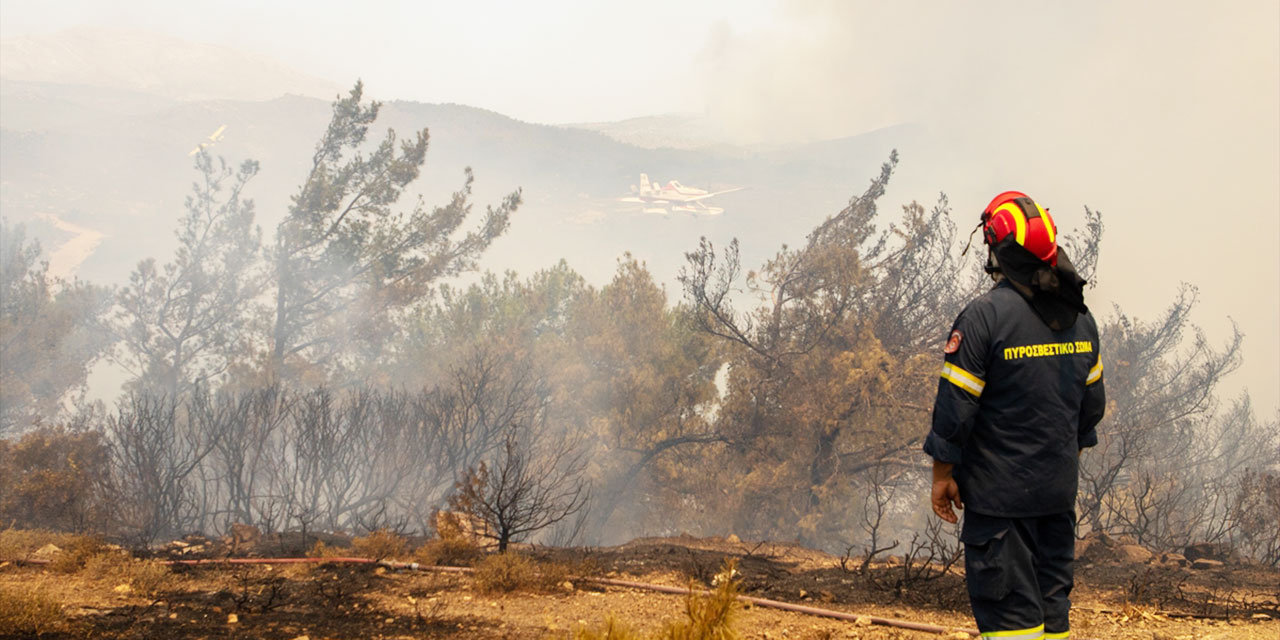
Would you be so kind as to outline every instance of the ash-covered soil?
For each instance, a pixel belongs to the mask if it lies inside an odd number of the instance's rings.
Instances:
[[[394,570],[372,565],[238,565],[176,566],[160,587],[145,595],[115,577],[60,573],[47,566],[0,564],[0,592],[43,593],[62,604],[66,620],[41,638],[258,638],[290,640],[332,638],[483,638],[524,639],[569,638],[577,628],[599,628],[610,615],[644,633],[685,615],[686,597],[594,584],[584,577],[599,577],[677,586],[706,587],[728,559],[736,559],[741,591],[746,595],[856,614],[925,623],[953,629],[949,636],[835,620],[748,605],[740,613],[735,627],[743,638],[857,638],[868,639],[956,637],[953,630],[973,627],[959,567],[916,575],[901,561],[874,564],[867,573],[835,556],[793,545],[707,538],[644,538],[611,548],[518,550],[546,565],[572,569],[566,581],[508,593],[487,591],[468,574]],[[1195,569],[1183,558],[1154,557],[1141,561],[1110,558],[1084,562],[1078,570],[1072,637],[1121,640],[1270,639],[1280,637],[1280,571],[1230,561]]]

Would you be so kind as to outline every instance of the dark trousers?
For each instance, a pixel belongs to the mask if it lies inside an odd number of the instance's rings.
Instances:
[[[960,539],[965,543],[966,582],[977,626],[984,637],[999,632],[1001,638],[1068,638],[1070,595],[1073,583],[1075,513],[1071,512],[1027,518],[1002,518],[966,511]]]

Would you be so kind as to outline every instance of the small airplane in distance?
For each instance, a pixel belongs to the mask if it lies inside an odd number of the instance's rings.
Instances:
[[[218,142],[223,138],[227,125],[224,124],[208,136],[206,140],[200,142],[199,145],[188,153],[189,156],[193,156],[202,150],[207,148]]]
[[[641,203],[643,213],[659,213],[664,215],[677,211],[715,215],[723,212],[724,208],[707,206],[703,201],[714,196],[741,190],[745,187],[740,187],[712,192],[702,189],[685,186],[675,180],[671,180],[664,186],[655,181],[651,183],[647,174],[641,173],[639,186],[631,185],[631,196],[619,198],[620,202]]]

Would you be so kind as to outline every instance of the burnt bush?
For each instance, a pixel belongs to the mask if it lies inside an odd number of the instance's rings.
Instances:
[[[11,527],[26,529],[45,529],[80,532],[96,528],[103,513],[102,489],[109,474],[109,454],[100,433],[92,431],[74,431],[53,427],[46,427],[28,433],[16,440],[0,440],[0,522]]]

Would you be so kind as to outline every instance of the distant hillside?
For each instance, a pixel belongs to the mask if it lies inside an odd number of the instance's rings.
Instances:
[[[575,128],[598,132],[618,141],[644,148],[699,149],[727,146],[725,135],[714,122],[702,116],[682,114],[667,114],[665,115],[639,117],[615,122],[585,123],[568,125]]]
[[[823,217],[840,209],[850,196],[860,191],[893,147],[911,143],[911,129],[782,150],[767,154],[639,148],[589,131],[524,123],[490,112],[463,106],[396,102],[386,104],[375,130],[380,137],[389,126],[404,136],[428,126],[432,140],[419,190],[430,204],[442,202],[461,184],[463,167],[475,168],[477,203],[493,203],[512,188],[523,187],[526,203],[487,260],[491,268],[515,268],[525,273],[564,258],[590,278],[608,278],[617,256],[627,250],[648,261],[659,277],[673,277],[687,251],[705,234],[721,244],[738,235],[750,257],[764,258],[783,241],[797,242]],[[55,94],[85,107],[74,120],[39,130],[0,128],[0,159],[5,171],[0,206],[12,221],[29,221],[38,236],[43,213],[105,233],[106,237],[78,273],[95,280],[122,281],[137,260],[149,256],[167,258],[175,222],[195,176],[188,152],[217,127],[227,124],[223,140],[210,150],[234,163],[252,157],[263,167],[247,193],[257,201],[260,223],[269,228],[284,215],[329,116],[327,101],[294,96],[262,102],[223,101],[164,104],[151,113],[87,112],[92,100],[76,101],[77,88],[62,86]],[[714,204],[727,210],[718,217],[642,214],[637,207],[617,202],[643,171],[655,180],[679,179],[685,184],[714,189],[742,186],[748,189],[716,197]],[[21,103],[27,113],[38,114],[51,92],[6,95],[6,104]]]
[[[98,282],[123,282],[137,261],[148,256],[168,260],[174,242],[173,228],[195,175],[188,152],[223,124],[228,128],[211,151],[233,163],[252,157],[262,168],[246,193],[256,201],[259,221],[268,232],[284,216],[329,116],[330,97],[347,89],[309,79],[272,62],[226,49],[148,35],[84,30],[40,38],[5,40],[0,58],[0,166],[4,166],[0,205],[9,221],[25,223],[50,253],[68,241],[67,228],[84,227],[104,237],[75,273]],[[478,208],[521,186],[526,200],[508,232],[486,256],[484,267],[529,273],[564,259],[590,279],[601,282],[612,274],[618,256],[628,251],[647,262],[658,278],[670,282],[701,235],[721,245],[736,236],[742,240],[745,265],[756,265],[785,242],[797,243],[822,218],[835,212],[862,189],[892,148],[916,145],[921,133],[908,126],[820,144],[761,150],[702,144],[716,137],[697,117],[665,116],[578,127],[537,125],[464,105],[387,101],[371,139],[393,127],[402,137],[427,126],[432,137],[425,170],[417,188],[427,203],[441,203],[462,184],[463,167],[474,167]],[[747,187],[710,202],[726,211],[718,216],[644,214],[637,206],[618,202],[644,171],[653,179],[712,189]]]

